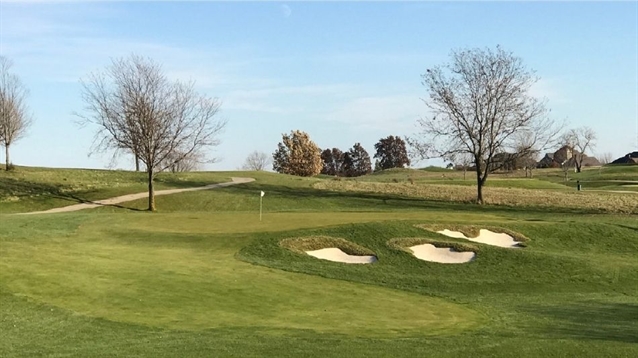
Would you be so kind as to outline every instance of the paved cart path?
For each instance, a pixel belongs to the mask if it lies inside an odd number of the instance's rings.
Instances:
[[[148,198],[148,192],[138,193],[125,195],[107,199],[99,200],[92,202],[78,204],[41,211],[22,213],[20,215],[60,213],[76,211],[110,205],[112,205],[144,198]],[[256,180],[252,178],[232,177],[230,182],[206,185],[206,186],[188,188],[160,190],[155,191],[155,196],[167,195],[172,194],[193,191],[207,190],[239,184],[251,182]]]

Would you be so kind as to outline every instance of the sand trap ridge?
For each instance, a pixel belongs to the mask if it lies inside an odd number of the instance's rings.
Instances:
[[[426,261],[449,264],[462,263],[467,263],[474,259],[476,254],[473,252],[459,252],[449,248],[438,248],[431,244],[423,244],[410,247],[415,257],[422,260]]]
[[[337,262],[352,264],[366,264],[376,262],[377,258],[374,256],[364,256],[350,255],[344,252],[338,248],[325,248],[320,250],[308,251],[305,252],[309,255],[321,259]]]
[[[509,248],[514,248],[518,247],[519,241],[515,241],[513,237],[507,234],[503,233],[496,233],[489,230],[484,229],[480,229],[478,237],[472,238],[466,237],[463,233],[456,231],[444,230],[436,232],[444,235],[455,238],[460,238],[479,243],[495,246]]]

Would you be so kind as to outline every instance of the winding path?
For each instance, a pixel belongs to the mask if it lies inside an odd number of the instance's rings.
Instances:
[[[22,213],[18,215],[44,214],[70,212],[103,206],[112,205],[144,198],[148,198],[148,192],[141,192],[143,193],[130,194],[107,199],[100,200],[92,202],[78,204],[41,211]],[[206,185],[207,186],[189,188],[161,190],[155,191],[155,196],[167,195],[184,192],[205,190],[251,182],[256,180],[252,178],[232,177],[230,182]]]

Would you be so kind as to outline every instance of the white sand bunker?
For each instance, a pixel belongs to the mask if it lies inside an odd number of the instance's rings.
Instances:
[[[352,264],[367,264],[372,263],[377,261],[377,258],[374,256],[366,256],[350,255],[344,252],[338,248],[326,248],[318,250],[310,251],[305,251],[309,255],[321,259],[337,262]]]
[[[455,238],[460,238],[479,243],[495,246],[507,248],[515,248],[519,247],[520,241],[515,241],[513,237],[507,234],[503,233],[496,233],[489,230],[484,229],[480,229],[478,236],[473,238],[467,237],[462,233],[457,231],[446,230],[436,232],[444,235]]]
[[[460,252],[456,251],[451,248],[438,248],[431,244],[423,244],[410,247],[415,257],[422,260],[433,262],[449,264],[464,263],[469,262],[475,258],[475,252]]]

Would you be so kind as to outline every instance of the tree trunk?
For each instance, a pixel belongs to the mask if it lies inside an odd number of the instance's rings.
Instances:
[[[8,143],[5,147],[5,170],[8,171],[10,170],[10,162],[9,151],[9,147]]]
[[[154,177],[151,169],[148,169],[148,188],[149,192],[148,199],[148,210],[151,211],[155,211],[154,189],[153,182]]]
[[[139,155],[135,154],[135,171],[138,172],[140,171],[139,159]]]
[[[482,187],[484,182],[481,177],[481,170],[479,165],[475,165],[477,166],[476,172],[477,178],[477,204],[482,205],[483,203]]]

